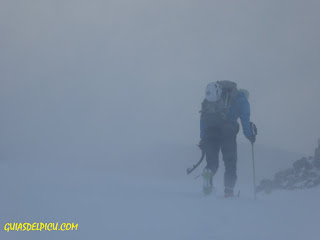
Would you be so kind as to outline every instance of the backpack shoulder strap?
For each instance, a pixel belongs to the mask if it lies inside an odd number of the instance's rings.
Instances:
[[[208,104],[208,102],[205,98],[201,104],[201,111],[200,109],[199,113],[203,113],[206,109]]]

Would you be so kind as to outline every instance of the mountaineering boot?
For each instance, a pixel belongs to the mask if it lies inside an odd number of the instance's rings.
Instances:
[[[225,191],[224,197],[227,198],[233,198],[234,196],[233,189],[229,188],[225,188],[225,189],[224,193]]]
[[[212,180],[213,176],[212,172],[209,168],[205,168],[203,171],[202,175],[203,179],[203,191],[205,195],[210,194],[212,192],[213,188]]]

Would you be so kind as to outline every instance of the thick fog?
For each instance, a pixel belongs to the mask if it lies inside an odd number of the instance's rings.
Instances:
[[[320,134],[319,122],[320,52],[319,9],[320,3],[316,1],[195,1],[186,0],[172,1],[167,0],[157,1],[144,0],[98,1],[63,0],[47,1],[20,1],[2,0],[0,4],[0,44],[1,48],[0,63],[0,135],[2,159],[33,159],[84,158],[88,159],[106,156],[137,147],[159,146],[165,144],[194,145],[199,141],[199,111],[206,84],[212,81],[226,79],[237,82],[238,86],[249,90],[252,120],[257,124],[259,132],[257,143],[311,155]],[[239,133],[239,142],[248,141]]]
[[[0,180],[1,200],[0,239],[102,239],[185,239],[287,239],[294,240],[318,238],[320,188],[274,191],[269,195],[260,192],[254,201],[254,175],[258,184],[262,178],[271,178],[278,170],[287,169],[284,181],[293,182],[292,174],[301,181],[294,182],[299,188],[304,182],[320,184],[320,170],[310,169],[312,159],[303,159],[293,165],[297,171],[292,170],[292,162],[304,156],[313,155],[320,132],[320,67],[320,2],[315,0],[297,1],[197,0],[87,0],[0,0]],[[223,163],[213,179],[214,193],[203,197],[201,176],[204,163],[187,177],[186,170],[199,160],[200,151],[196,146],[200,137],[199,112],[206,84],[218,80],[231,80],[250,92],[251,119],[258,126],[258,135],[255,147],[255,176],[253,172],[251,145],[240,131],[238,139],[237,183],[234,190],[235,195],[241,192],[241,198],[224,199],[224,170]],[[79,223],[79,230],[71,232],[6,232],[6,224],[14,222]]]

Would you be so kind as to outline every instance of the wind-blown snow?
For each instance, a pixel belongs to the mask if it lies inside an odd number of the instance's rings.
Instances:
[[[200,152],[195,148],[190,157],[186,159],[163,159],[163,163],[152,167],[153,160],[149,160],[152,164],[148,166],[148,159],[135,160],[137,166],[130,171],[128,167],[105,165],[98,166],[78,164],[72,165],[68,162],[52,163],[2,162],[0,172],[1,204],[1,227],[7,222],[74,222],[79,224],[78,231],[68,232],[6,232],[2,229],[0,233],[0,239],[113,239],[164,239],[168,240],[187,239],[208,239],[217,240],[240,239],[253,240],[288,239],[292,240],[299,239],[318,239],[318,218],[320,214],[319,201],[320,188],[302,191],[278,191],[271,195],[258,195],[258,201],[254,200],[252,194],[252,183],[244,181],[251,178],[251,159],[239,159],[239,180],[236,188],[241,190],[241,197],[237,199],[223,199],[222,181],[223,163],[215,180],[218,194],[205,197],[201,191],[201,181],[192,178],[201,172],[203,165],[191,176],[186,176],[185,169],[198,159],[192,159]],[[262,170],[260,160],[257,160],[258,172]],[[170,157],[170,149],[166,149],[166,154]],[[176,149],[178,156],[182,149]],[[257,158],[262,157],[257,151]],[[177,170],[174,176],[172,170]]]

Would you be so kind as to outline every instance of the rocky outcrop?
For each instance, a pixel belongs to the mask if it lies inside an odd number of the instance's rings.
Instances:
[[[256,190],[258,192],[272,193],[272,190],[281,189],[291,190],[298,189],[306,189],[314,187],[320,184],[320,170],[318,166],[314,164],[313,157],[303,158],[298,160],[293,163],[293,167],[285,170],[280,171],[275,174],[273,179],[263,179],[257,187]]]

